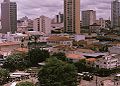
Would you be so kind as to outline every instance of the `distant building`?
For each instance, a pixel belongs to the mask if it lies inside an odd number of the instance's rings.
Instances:
[[[95,23],[89,26],[90,33],[99,33],[100,31],[101,25],[99,25]]]
[[[29,19],[27,18],[29,17],[25,17],[21,18],[21,19],[17,21],[17,31],[22,33],[30,30],[33,30],[33,20]]]
[[[103,18],[99,18],[99,20],[96,20],[96,22],[99,26],[100,25],[101,28],[105,28],[106,26],[106,22]]]
[[[56,18],[54,18],[52,23],[63,23],[64,21],[64,14],[60,13],[59,14],[54,17]]]
[[[93,24],[96,23],[96,11],[92,10],[85,10],[87,11],[82,11],[82,26],[88,26]]]
[[[20,17],[20,21],[24,21],[30,19],[26,16],[21,18]]]
[[[120,26],[120,4],[119,0],[114,0],[113,2],[112,0],[111,7],[111,24],[113,28]]]
[[[64,0],[64,31],[65,33],[74,34],[80,34],[80,0]]]
[[[47,39],[47,44],[50,45],[56,45],[54,46],[59,45],[67,45],[71,46],[72,44],[72,40],[69,38],[62,36],[52,36]]]
[[[51,20],[51,25],[52,29],[51,27],[53,33],[54,30],[58,30],[59,29],[60,30],[64,28],[64,14],[60,13],[58,15],[54,15],[56,16]]]
[[[40,17],[33,20],[33,27],[34,31],[37,31],[42,32],[46,34],[50,34],[51,32],[51,19],[45,16],[40,16]]]
[[[109,20],[105,20],[105,28],[111,28],[111,21]]]
[[[16,2],[10,2],[10,0],[4,0],[3,4],[2,2],[1,5],[1,21],[2,27],[1,32],[3,33],[12,32],[10,33],[15,33],[16,30],[17,32],[17,6]]]

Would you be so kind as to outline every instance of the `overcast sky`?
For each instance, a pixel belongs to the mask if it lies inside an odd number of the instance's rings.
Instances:
[[[45,15],[49,17],[55,17],[53,16],[59,12],[62,12],[63,14],[63,0],[10,0],[13,1],[17,2],[18,8],[18,16],[19,18],[25,16],[27,16],[31,18],[35,18],[41,15]],[[97,12],[97,18],[102,17],[106,19],[108,19],[110,16],[111,1],[114,1],[112,0],[81,0],[81,11],[84,10],[88,10],[88,9],[92,10],[96,10]],[[0,0],[1,3],[4,0]]]

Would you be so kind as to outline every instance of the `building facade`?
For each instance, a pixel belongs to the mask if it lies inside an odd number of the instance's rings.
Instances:
[[[80,34],[80,0],[64,0],[64,31],[65,33],[74,34]]]
[[[111,7],[111,26],[114,28],[120,26],[120,4],[119,0],[114,0],[113,2],[112,0]]]
[[[82,26],[88,26],[93,24],[96,23],[96,11],[90,10],[85,10],[87,11],[82,11]]]
[[[120,67],[120,58],[119,60],[120,55],[114,54],[108,54],[110,55],[106,55],[99,59],[95,62],[96,67],[100,68],[104,68],[109,69]]]
[[[10,0],[4,0],[3,4],[2,2],[1,5],[1,21],[2,27],[1,32],[3,33],[12,32],[10,33],[15,33],[16,30],[17,32],[17,6],[16,2],[10,2]]]
[[[105,28],[106,24],[106,22],[103,18],[99,18],[99,20],[96,20],[96,22],[99,26],[100,25],[101,28]]]
[[[40,17],[33,20],[33,27],[34,31],[37,31],[42,32],[46,34],[50,34],[51,32],[51,19],[45,16],[40,16]]]
[[[47,39],[47,44],[50,45],[55,46],[59,45],[63,45],[68,46],[66,45],[71,46],[72,44],[72,40],[69,38],[62,36],[52,36],[48,38]]]
[[[56,24],[60,23],[63,23],[64,21],[64,15],[63,14],[59,12],[59,14],[54,16],[56,17],[53,19],[53,23],[58,23]]]

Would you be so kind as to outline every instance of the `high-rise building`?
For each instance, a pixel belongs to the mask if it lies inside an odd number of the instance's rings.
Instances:
[[[10,2],[10,0],[4,0],[3,4],[2,2],[1,5],[1,21],[2,27],[1,32],[3,33],[12,32],[10,33],[15,33],[16,30],[17,32],[17,6],[16,2]]]
[[[56,24],[60,23],[63,23],[64,19],[64,15],[61,13],[59,13],[59,14],[55,16],[53,23],[58,23]]]
[[[88,26],[93,24],[96,23],[96,11],[90,10],[85,10],[87,11],[82,11],[82,26]]]
[[[112,0],[111,7],[111,24],[113,28],[120,26],[120,1],[118,0],[114,0],[113,2]]]
[[[45,16],[41,16],[38,18],[34,19],[33,23],[33,27],[34,31],[37,31],[42,32],[46,34],[50,34],[51,32],[51,19]]]
[[[74,34],[80,34],[80,0],[64,0],[64,31],[65,33]]]

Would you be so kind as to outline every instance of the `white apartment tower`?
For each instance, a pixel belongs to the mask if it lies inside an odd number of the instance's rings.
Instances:
[[[51,19],[45,16],[41,16],[38,18],[34,19],[33,23],[33,27],[34,31],[37,31],[42,32],[46,34],[50,34],[51,32]]]

